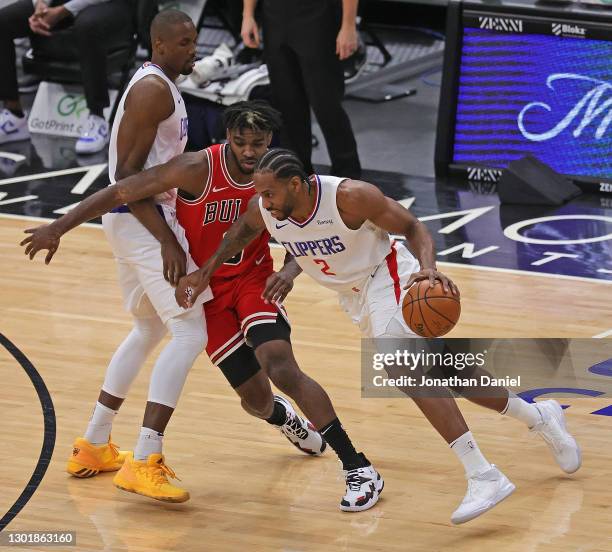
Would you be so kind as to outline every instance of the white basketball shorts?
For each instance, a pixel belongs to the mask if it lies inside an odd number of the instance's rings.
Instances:
[[[212,298],[210,287],[198,297],[194,306],[187,310],[179,306],[175,300],[174,289],[163,277],[163,263],[160,244],[152,234],[129,212],[112,212],[105,214],[102,218],[103,227],[118,265],[118,275],[123,297],[125,309],[137,318],[149,318],[158,315],[164,324],[173,317],[187,313],[197,316],[202,315],[202,304]],[[198,268],[188,252],[188,244],[184,230],[178,222],[175,210],[163,204],[161,208],[167,223],[177,238],[178,242],[187,254],[187,274]]]
[[[363,285],[361,289],[355,288],[351,291],[340,293],[339,298],[340,305],[349,315],[354,323],[358,325],[364,337],[372,338],[383,337],[417,337],[405,322],[402,315],[402,301],[407,291],[403,289],[412,273],[419,271],[420,267],[418,262],[403,244],[394,241],[390,253]]]

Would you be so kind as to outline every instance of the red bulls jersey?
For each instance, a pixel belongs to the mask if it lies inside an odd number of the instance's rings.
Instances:
[[[229,229],[234,221],[247,210],[249,201],[256,193],[252,182],[241,184],[234,181],[230,175],[227,165],[225,155],[230,153],[228,144],[218,144],[205,149],[209,165],[209,176],[202,195],[197,199],[189,200],[178,196],[176,206],[178,221],[185,230],[189,245],[190,253],[197,265],[201,266],[217,249],[224,235]],[[265,230],[256,240],[252,242],[241,252],[221,266],[215,273],[214,278],[228,278],[236,276],[257,265],[272,263],[268,242],[270,235]]]

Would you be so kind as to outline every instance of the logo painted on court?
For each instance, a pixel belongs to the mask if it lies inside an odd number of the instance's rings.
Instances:
[[[411,210],[428,228],[435,240],[438,260],[469,265],[612,281],[612,203],[599,202],[567,204],[555,209],[529,210],[499,204],[499,199],[494,195],[496,178],[501,171],[471,166],[470,179],[483,178],[488,180],[475,191],[463,188],[453,191],[453,204],[440,205],[431,199],[431,188],[415,189]],[[35,216],[53,219],[67,212],[86,196],[107,186],[108,180],[104,164],[33,174],[26,179],[0,178],[0,214],[5,213],[10,216]],[[221,219],[232,222],[240,211],[235,204],[220,201],[203,213],[211,219]],[[275,220],[272,224],[280,230],[291,226],[289,222]],[[294,250],[296,254],[310,253],[307,245]],[[326,253],[331,253],[331,243],[311,244],[322,246]],[[31,185],[42,180],[50,185]],[[612,192],[606,184],[601,191]],[[318,227],[333,229],[334,225]]]

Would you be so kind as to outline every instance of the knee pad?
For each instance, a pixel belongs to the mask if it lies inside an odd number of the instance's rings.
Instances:
[[[159,317],[154,317],[150,318],[134,318],[134,328],[136,336],[144,342],[148,344],[153,344],[153,348],[161,341],[166,334],[168,330]]]
[[[199,354],[205,349],[207,342],[207,333],[205,323],[202,317],[183,317],[179,316],[168,320],[165,324],[176,342],[191,348]]]
[[[175,408],[188,374],[196,358],[206,347],[207,335],[202,317],[189,317],[185,318],[177,317],[169,320],[166,324],[172,335],[172,339],[164,348],[159,356],[152,372],[148,400],[160,404]]]
[[[165,336],[167,329],[158,317],[150,318],[134,318],[134,327],[116,351],[111,360],[107,369],[102,390],[116,397],[125,398],[130,387],[145,361],[147,357]]]

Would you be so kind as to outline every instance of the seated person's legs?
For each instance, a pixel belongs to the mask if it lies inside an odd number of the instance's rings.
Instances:
[[[80,62],[82,69],[83,86],[90,117],[85,133],[77,143],[76,148],[78,153],[94,153],[105,148],[109,138],[109,128],[102,111],[109,106],[107,70],[107,52],[124,43],[129,43],[132,39],[132,16],[128,2],[124,0],[111,0],[111,1],[88,7],[77,14],[74,21],[73,30],[78,48]]]
[[[16,56],[13,42],[15,38],[26,37],[30,32],[28,19],[34,12],[32,0],[19,0],[0,9],[0,100],[4,105],[4,109],[0,114],[0,144],[28,138],[27,121],[19,97],[16,66]]]

